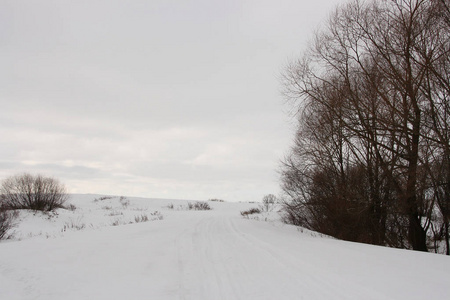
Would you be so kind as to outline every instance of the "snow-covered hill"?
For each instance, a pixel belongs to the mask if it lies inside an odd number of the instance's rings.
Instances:
[[[344,242],[274,221],[266,215],[259,220],[243,218],[239,212],[258,205],[246,203],[207,202],[213,210],[203,211],[187,210],[187,201],[110,197],[95,195],[74,195],[69,202],[76,207],[72,210],[62,210],[49,214],[22,212],[19,217],[21,221],[15,229],[15,238],[0,243],[0,299],[77,299],[327,299],[446,299],[450,297],[450,258],[446,256]]]

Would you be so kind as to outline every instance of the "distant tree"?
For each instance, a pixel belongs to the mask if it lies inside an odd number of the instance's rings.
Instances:
[[[269,195],[265,195],[262,200],[262,204],[260,207],[261,211],[266,212],[272,211],[275,204],[276,204],[277,200],[276,196],[272,194],[267,194]]]
[[[61,208],[67,199],[66,189],[65,186],[56,179],[49,177],[45,177],[41,175],[31,175],[26,173],[20,175],[12,176],[2,181],[0,188],[0,193],[2,198],[3,206],[9,209],[28,209],[46,211],[51,211],[57,208]]]

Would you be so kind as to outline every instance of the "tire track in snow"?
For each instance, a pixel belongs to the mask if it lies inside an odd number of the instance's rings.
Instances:
[[[213,274],[217,288],[217,293],[220,298],[216,299],[225,299],[233,295],[233,299],[239,299],[235,281],[230,276],[225,267],[229,264],[228,257],[229,259],[229,251],[224,252],[225,248],[228,244],[223,233],[223,228],[218,219],[216,218],[211,218],[206,220],[199,229],[200,234],[203,231],[205,239],[203,241],[198,234],[198,241],[204,251],[200,255],[205,258],[202,261],[204,269]]]
[[[275,252],[263,244],[240,231],[231,217],[210,217],[202,219],[183,232],[182,236],[178,239],[178,254],[180,277],[179,289],[180,299],[247,299],[255,297],[259,299],[272,299],[286,291],[284,299],[297,299],[302,290],[312,291],[309,285],[314,284],[318,285],[316,289],[317,293],[308,292],[310,297],[324,296],[331,297],[337,294],[324,293],[320,286],[321,282],[312,280],[302,281],[290,264],[277,257],[280,252]],[[292,289],[298,292],[292,294]],[[283,280],[276,280],[283,277]]]
[[[231,257],[228,250],[227,242],[229,240],[224,233],[226,233],[222,225],[217,218],[203,218],[189,229],[185,230],[179,238],[177,243],[178,251],[178,262],[180,274],[180,283],[179,285],[180,299],[231,299],[240,299],[236,284],[236,279],[231,276],[225,266],[230,264]]]
[[[178,235],[175,242],[177,250],[177,254],[178,278],[178,297],[183,300],[188,298],[186,298],[188,291],[186,287],[185,278],[186,275],[185,266],[187,258],[185,254],[186,243],[184,240],[188,233],[190,228],[186,228]]]
[[[229,219],[230,226],[235,233],[244,241],[251,244],[272,258],[273,261],[281,265],[286,278],[298,278],[297,283],[303,288],[316,291],[316,293],[307,295],[306,299],[316,298],[325,299],[349,299],[349,295],[341,291],[343,286],[355,286],[353,282],[349,282],[342,279],[337,276],[330,276],[307,261],[302,260],[297,252],[294,256],[291,251],[287,251],[278,245],[275,245],[253,234],[247,234],[240,230],[233,219]],[[367,289],[358,285],[357,290],[353,289],[353,293],[352,298],[363,299],[391,299],[384,294],[380,294],[372,289]]]
[[[279,231],[267,226],[267,223],[245,220],[233,215],[213,214],[206,212],[198,212],[184,220],[180,220],[174,228],[177,234],[171,237],[175,258],[175,269],[178,273],[173,276],[174,287],[172,296],[183,300],[200,299],[271,299],[375,299],[390,299],[369,286],[349,282],[338,273],[324,271],[324,264],[316,265],[313,252],[316,247],[311,247],[311,243],[301,243],[301,236],[279,236]]]
[[[185,300],[186,298],[187,289],[185,287],[184,281],[185,267],[185,263],[184,262],[186,258],[183,256],[182,249],[184,248],[181,239],[185,236],[188,231],[188,229],[184,229],[181,234],[176,237],[175,241],[175,245],[177,253],[177,257],[178,277],[178,295],[180,300]]]

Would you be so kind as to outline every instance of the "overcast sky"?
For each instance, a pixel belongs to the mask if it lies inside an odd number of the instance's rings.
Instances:
[[[339,0],[252,0],[148,0],[144,1],[90,0],[0,0],[0,179],[22,172],[38,173],[55,177],[62,181],[71,193],[99,193],[116,195],[203,200],[221,198],[230,201],[259,201],[267,193],[279,194],[279,161],[288,150],[293,136],[292,125],[281,95],[280,75],[289,60],[300,56],[313,32],[326,18]]]

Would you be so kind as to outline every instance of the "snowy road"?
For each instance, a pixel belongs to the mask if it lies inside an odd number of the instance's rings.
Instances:
[[[46,239],[34,239],[0,244],[0,299],[77,299],[310,299],[444,299],[450,297],[450,259],[444,256],[350,243],[319,237],[308,232],[301,233],[293,227],[278,223],[249,220],[240,217],[237,211],[216,209],[212,211],[187,211],[173,212],[166,220],[70,233],[63,237]]]
[[[292,264],[292,257],[285,257],[289,254],[281,248],[270,241],[275,237],[268,235],[256,235],[254,230],[245,231],[242,222],[236,219],[223,217],[219,218],[212,217],[203,219],[185,231],[178,237],[177,242],[180,282],[179,294],[181,299],[298,299],[304,295],[305,299],[318,298],[324,298],[336,296],[337,291],[322,288],[323,281],[312,273],[299,276],[303,263]]]

